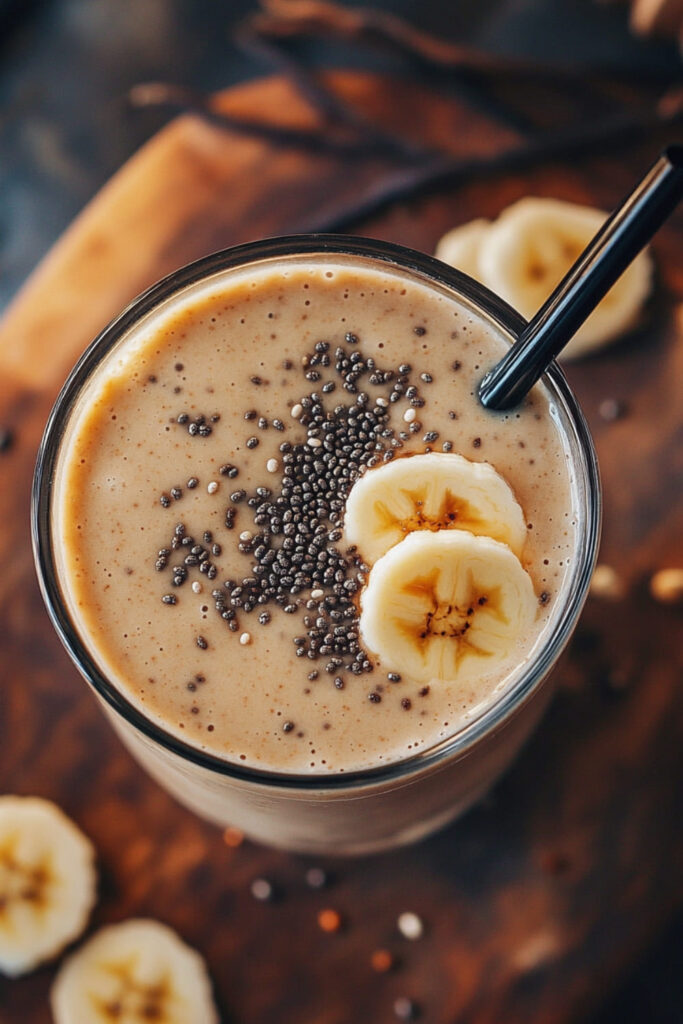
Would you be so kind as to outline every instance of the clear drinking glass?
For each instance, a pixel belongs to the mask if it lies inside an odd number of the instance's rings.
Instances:
[[[61,640],[126,746],[147,771],[180,802],[217,825],[238,827],[255,840],[286,849],[310,853],[362,854],[414,842],[449,822],[484,795],[514,757],[540,717],[551,695],[550,672],[569,639],[584,601],[596,558],[600,526],[600,487],[594,449],[584,418],[560,369],[554,364],[542,380],[567,449],[577,524],[577,545],[573,565],[555,602],[554,614],[543,642],[500,696],[453,736],[424,751],[394,763],[353,773],[299,775],[250,769],[206,753],[176,738],[140,713],[117,686],[116,678],[105,678],[71,618],[60,583],[52,525],[54,481],[62,447],[76,404],[87,401],[89,384],[96,369],[115,354],[133,328],[151,321],[173,300],[267,261],[279,265],[298,260],[340,261],[404,275],[449,296],[462,307],[472,309],[512,343],[524,324],[521,317],[484,287],[433,258],[393,244],[346,236],[295,236],[247,244],[209,256],[170,275],[133,301],[90,345],[70,375],[53,408],[39,452],[33,487],[32,525],[35,560],[44,600]]]

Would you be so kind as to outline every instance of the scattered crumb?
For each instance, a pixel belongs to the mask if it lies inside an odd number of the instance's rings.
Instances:
[[[242,831],[232,826],[228,826],[223,833],[223,840],[226,845],[231,848],[236,848],[243,844],[244,839],[244,835]]]
[[[386,973],[394,966],[395,962],[394,958],[391,952],[385,949],[381,948],[374,951],[371,956],[371,965],[373,970],[378,973]]]
[[[626,587],[623,580],[612,566],[604,564],[599,564],[596,568],[593,575],[590,586],[590,594],[594,597],[599,599],[614,600],[622,599],[626,593]]]
[[[654,599],[662,603],[671,604],[677,603],[683,600],[683,569],[679,568],[661,569],[653,575],[650,581],[650,591]]]
[[[268,902],[272,900],[274,896],[274,888],[271,882],[264,878],[256,878],[251,884],[251,892],[253,897],[257,900],[263,902]]]
[[[339,912],[333,909],[327,908],[320,911],[317,918],[320,929],[327,933],[333,933],[340,930],[342,922]]]
[[[420,917],[416,914],[412,912],[402,912],[397,919],[397,925],[399,930],[404,937],[411,940],[417,940],[423,935],[424,929],[423,923]]]

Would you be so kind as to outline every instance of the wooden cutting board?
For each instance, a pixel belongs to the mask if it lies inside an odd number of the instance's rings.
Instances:
[[[680,532],[680,386],[683,379],[681,217],[670,222],[654,243],[660,279],[641,331],[615,348],[568,371],[594,431],[604,479],[605,522],[602,558],[623,576],[629,593],[617,602],[590,600],[568,658],[558,673],[559,693],[540,730],[492,796],[453,827],[419,846],[369,859],[327,864],[332,883],[322,892],[306,887],[305,871],[312,861],[245,844],[236,848],[177,804],[144,775],[120,745],[58,642],[42,606],[29,553],[29,492],[36,449],[51,404],[68,370],[88,342],[123,305],[160,276],[210,251],[253,238],[309,228],[388,172],[385,160],[315,155],[240,136],[185,115],[156,135],[102,190],[38,267],[0,323],[0,426],[11,427],[15,442],[0,458],[0,790],[56,799],[95,841],[100,856],[101,892],[92,927],[129,916],[155,916],[174,926],[207,957],[224,1019],[244,1024],[359,1024],[393,1020],[393,1001],[405,994],[420,1004],[423,1019],[434,1024],[562,1024],[582,1020],[606,997],[682,901],[683,720],[680,609],[655,603],[646,584],[655,569],[683,563]],[[358,227],[364,233],[431,251],[441,232],[475,216],[494,216],[508,203],[526,194],[551,195],[610,208],[621,198],[666,140],[653,138],[644,146],[610,156],[480,181],[397,204]],[[356,73],[334,73],[327,81],[368,116],[455,153],[486,154],[515,139],[511,133],[493,129],[456,102],[411,83]],[[220,97],[227,110],[314,128],[317,119],[282,78],[271,78],[231,90]],[[18,982],[0,981],[0,1024],[45,1024],[51,1019],[46,998],[55,968],[49,966]],[[398,913],[416,911],[426,924],[423,939],[409,943],[395,928]],[[256,903],[249,885],[259,875],[273,880],[280,896],[273,904]],[[331,936],[318,930],[317,914],[325,906],[340,910],[345,927]],[[373,973],[369,957],[380,946],[396,954],[397,968],[386,974]],[[597,412],[605,398],[624,401],[625,416],[609,423]]]

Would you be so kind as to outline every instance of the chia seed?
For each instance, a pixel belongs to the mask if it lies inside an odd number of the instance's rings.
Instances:
[[[243,632],[235,616],[255,613],[261,626],[271,622],[271,612],[263,606],[275,604],[287,615],[309,612],[291,629],[297,656],[316,661],[322,658],[336,688],[344,689],[346,671],[354,677],[372,672],[375,667],[361,647],[355,596],[365,581],[368,568],[355,550],[341,551],[343,510],[347,493],[368,466],[391,461],[410,434],[397,438],[389,424],[389,406],[407,395],[412,404],[407,419],[416,430],[421,430],[415,410],[424,404],[410,378],[412,367],[405,362],[397,369],[384,369],[359,349],[357,336],[349,331],[345,344],[332,351],[329,342],[319,341],[302,361],[303,375],[316,384],[320,374],[314,367],[329,366],[332,379],[293,401],[289,411],[293,420],[298,420],[305,435],[294,443],[284,441],[279,445],[280,457],[266,460],[264,471],[272,485],[231,491],[225,514],[225,528],[234,529],[239,504],[250,521],[248,530],[242,529],[236,547],[251,560],[248,576],[228,581],[213,594],[216,613],[247,644],[252,634]],[[183,553],[185,564],[172,568],[173,586],[180,586],[196,569],[213,579],[218,571],[209,558],[216,551],[194,543],[180,523],[171,546],[189,548]],[[347,399],[332,406],[332,393],[340,382]],[[227,462],[218,472],[230,478],[237,476],[238,468]],[[367,697],[372,704],[382,701],[380,685]],[[371,399],[366,384],[386,389]],[[248,450],[258,446],[258,437],[252,436],[245,441]],[[272,420],[273,429],[285,430],[283,420]],[[206,423],[201,416],[194,421],[197,430]],[[319,676],[317,668],[307,675],[311,682]],[[166,557],[157,556],[161,568],[166,568]],[[264,417],[258,418],[260,429],[268,425]],[[258,415],[250,411],[246,418],[252,422]]]
[[[208,641],[202,635],[198,635],[195,641],[197,647],[203,650],[208,649]]]
[[[4,454],[10,450],[14,442],[14,435],[10,429],[2,427],[0,427],[0,454]]]

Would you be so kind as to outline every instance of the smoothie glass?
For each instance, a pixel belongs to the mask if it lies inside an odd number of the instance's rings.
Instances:
[[[600,524],[600,488],[594,450],[584,419],[560,369],[554,364],[542,379],[567,452],[576,521],[576,550],[544,637],[504,691],[458,732],[426,750],[393,763],[351,773],[308,774],[278,773],[242,767],[183,742],[144,716],[120,691],[115,678],[105,678],[74,624],[61,585],[53,532],[54,490],[60,456],[75,408],[88,400],[88,386],[94,372],[116,354],[136,325],[150,323],[173,301],[251,267],[290,265],[298,259],[345,261],[354,266],[376,268],[426,285],[487,321],[496,333],[512,343],[525,324],[521,317],[484,287],[431,257],[390,243],[342,236],[294,236],[243,245],[202,259],[172,274],[141,295],[102,332],[79,360],[56,401],[41,445],[34,479],[32,521],[35,561],[44,598],[57,633],[125,745],[150,774],[180,802],[219,826],[234,825],[259,842],[304,853],[364,854],[416,841],[449,822],[484,795],[512,760],[539,719],[552,693],[551,670],[567,643],[584,601],[597,553]]]

